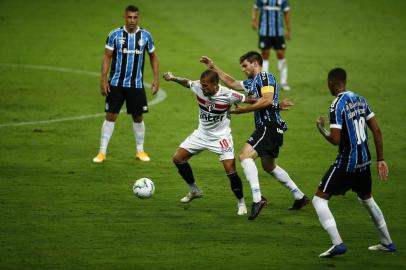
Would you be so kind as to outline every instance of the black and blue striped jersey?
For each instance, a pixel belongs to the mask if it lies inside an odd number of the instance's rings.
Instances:
[[[263,125],[275,124],[284,130],[287,130],[287,126],[281,117],[277,108],[279,101],[279,87],[274,76],[270,73],[262,71],[258,74],[252,79],[248,79],[241,82],[241,85],[248,94],[250,96],[258,99],[262,97],[262,95],[269,92],[273,93],[273,98],[272,105],[267,108],[255,111],[254,114],[255,123],[256,127]]]
[[[128,33],[124,26],[110,32],[106,40],[105,48],[109,50],[113,51],[113,57],[110,69],[110,84],[114,86],[132,87],[139,88],[143,88],[143,74],[145,58],[145,53],[146,49],[150,54],[155,50],[154,43],[151,34],[144,29],[138,28],[135,33]]]
[[[256,0],[254,7],[260,9],[259,32],[259,36],[272,36],[270,37],[279,36],[284,36],[283,26],[283,22],[282,13],[289,11],[289,5],[287,0]]]
[[[330,128],[334,128],[341,129],[341,135],[338,154],[336,159],[333,165],[338,168],[344,169],[348,172],[362,171],[367,168],[371,161],[371,157],[368,146],[367,126],[366,121],[374,117],[374,113],[368,104],[365,98],[350,91],[346,91],[339,94],[331,104],[329,112]]]
[[[261,11],[259,22],[259,35],[262,36],[278,37],[283,36],[283,22],[282,13],[289,11],[289,5],[288,0],[256,0],[254,7],[260,9]]]

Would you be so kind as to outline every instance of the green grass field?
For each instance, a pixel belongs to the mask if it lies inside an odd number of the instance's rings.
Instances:
[[[385,157],[390,167],[390,177],[387,183],[379,182],[373,169],[375,199],[383,211],[392,237],[399,250],[394,254],[372,253],[366,247],[379,242],[377,234],[365,210],[359,204],[354,194],[333,198],[330,206],[349,251],[346,255],[329,260],[320,259],[316,256],[330,246],[329,238],[321,227],[312,205],[293,213],[286,210],[292,204],[292,197],[281,185],[261,171],[260,176],[262,192],[270,201],[270,205],[254,223],[236,215],[236,203],[221,165],[215,155],[207,152],[193,158],[191,162],[196,180],[207,196],[186,207],[178,202],[188,189],[171,162],[171,157],[181,141],[197,127],[197,109],[194,95],[185,88],[161,80],[161,87],[168,96],[164,101],[151,107],[146,117],[146,149],[153,159],[149,164],[135,161],[135,145],[129,116],[121,114],[109,146],[108,161],[100,166],[90,161],[97,152],[103,115],[79,120],[12,126],[17,123],[43,121],[103,113],[104,100],[99,93],[99,73],[105,39],[109,31],[122,24],[123,8],[130,2],[109,0],[21,1],[1,0],[0,5],[0,33],[2,37],[0,61],[0,269],[361,269],[406,269],[405,142],[406,126],[402,121],[406,114],[404,104],[406,79],[405,16],[406,2],[402,0],[308,1],[291,0],[292,41],[288,43],[287,55],[291,92],[280,95],[293,99],[295,106],[283,115],[289,126],[279,161],[303,191],[312,196],[323,174],[335,157],[337,149],[326,142],[315,129],[315,120],[321,114],[326,116],[332,98],[326,86],[326,74],[334,66],[344,67],[348,73],[348,88],[365,96],[373,107],[384,135]],[[209,55],[225,70],[239,79],[244,78],[238,64],[238,57],[244,52],[257,48],[257,35],[250,27],[251,1],[218,1],[154,0],[135,3],[141,8],[141,25],[153,34],[162,72],[169,71],[196,80],[205,67],[197,61],[201,55]],[[233,136],[237,152],[253,130],[252,115],[233,116]],[[150,177],[158,187],[153,198],[143,201],[134,197],[131,188],[134,180],[141,177]],[[244,179],[246,201],[250,204],[251,194],[248,184]],[[145,67],[146,82],[151,82],[151,70],[148,62]],[[275,57],[272,53],[271,70],[276,71]],[[238,164],[240,175],[245,179],[242,170]]]

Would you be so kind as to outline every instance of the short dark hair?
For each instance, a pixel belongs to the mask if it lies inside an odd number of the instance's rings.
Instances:
[[[138,12],[139,10],[137,6],[132,5],[128,5],[125,9],[125,13],[130,12]]]
[[[240,65],[243,61],[247,60],[249,63],[258,62],[259,65],[262,66],[263,62],[262,56],[257,52],[255,51],[249,51],[240,57]]]
[[[208,69],[206,70],[201,74],[200,79],[203,79],[208,78],[210,82],[219,84],[219,77],[218,73],[213,70],[209,69]]]
[[[328,80],[333,80],[341,82],[346,83],[346,77],[347,79],[346,71],[343,69],[338,67],[333,69],[328,73]]]

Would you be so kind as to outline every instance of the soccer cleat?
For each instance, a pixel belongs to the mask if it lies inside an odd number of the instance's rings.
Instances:
[[[395,244],[392,243],[387,245],[385,244],[379,243],[379,244],[371,246],[367,249],[374,251],[381,251],[390,252],[394,252],[396,251],[396,247]]]
[[[283,90],[286,91],[290,91],[291,89],[288,84],[281,84]]]
[[[200,198],[204,197],[203,196],[203,193],[200,191],[196,191],[198,192],[190,192],[184,197],[179,201],[183,203],[188,203],[195,199]]]
[[[259,214],[262,209],[262,208],[267,207],[267,205],[268,203],[266,198],[262,196],[261,195],[261,200],[259,202],[255,203],[252,204],[251,212],[249,217],[247,218],[250,220],[254,220]]]
[[[302,198],[302,199],[295,200],[292,206],[292,207],[289,208],[289,210],[299,210],[305,206],[310,203],[310,201],[308,197],[304,195]]]
[[[322,253],[318,256],[321,258],[331,258],[337,255],[341,255],[345,253],[346,253],[347,248],[346,247],[344,244],[345,243],[342,243],[338,245],[332,245],[328,250],[323,253]]]
[[[98,153],[98,155],[97,156],[93,158],[93,162],[96,163],[103,163],[106,159],[106,155],[102,153]]]
[[[238,204],[238,210],[237,214],[241,216],[242,215],[248,214],[247,213],[247,209],[245,204]]]
[[[150,158],[147,153],[146,153],[142,151],[143,152],[137,152],[136,155],[136,159],[140,160],[141,161],[147,162],[150,161]]]

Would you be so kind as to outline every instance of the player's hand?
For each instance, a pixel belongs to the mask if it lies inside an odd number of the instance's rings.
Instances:
[[[279,110],[289,110],[290,107],[294,105],[294,104],[289,98],[285,98],[285,100],[284,98],[280,104],[279,102]]]
[[[387,165],[385,161],[383,160],[377,162],[377,166],[378,174],[380,178],[380,180],[385,181],[386,181],[389,173],[389,170]]]
[[[234,109],[230,109],[229,112],[231,114],[239,114],[243,113],[243,108],[241,107],[237,104],[235,104],[235,108]]]
[[[257,30],[258,25],[256,20],[252,20],[251,25],[251,26],[254,31]]]
[[[321,116],[317,119],[316,124],[319,129],[323,129],[324,127],[325,121],[323,117]]]
[[[168,71],[163,74],[163,78],[167,81],[171,81],[174,77],[172,72]]]
[[[100,91],[103,96],[107,96],[110,91],[110,89],[109,84],[107,80],[102,80],[101,83],[100,87]]]
[[[206,65],[209,69],[213,69],[214,68],[214,64],[213,60],[206,56],[203,56],[200,58],[200,62]]]
[[[153,95],[154,95],[158,92],[159,88],[159,81],[158,79],[154,79],[151,84],[152,94]]]

